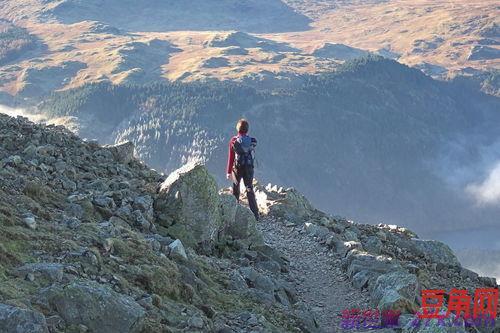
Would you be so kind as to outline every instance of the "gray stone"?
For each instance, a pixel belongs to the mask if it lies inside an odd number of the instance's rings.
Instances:
[[[275,292],[275,297],[277,301],[287,307],[289,307],[291,304],[287,294],[285,290],[281,289],[279,289],[279,290]]]
[[[378,238],[382,241],[386,241],[387,239],[387,237],[386,232],[385,232],[381,230],[378,230],[376,234]]]
[[[270,278],[266,276],[261,274],[257,271],[251,267],[244,267],[239,270],[242,276],[250,288],[256,288],[261,290],[269,294],[274,292],[275,288],[275,284]]]
[[[364,270],[374,273],[374,276],[380,275],[392,271],[397,270],[401,270],[401,265],[397,262],[388,257],[384,256],[377,256],[355,249],[348,253],[346,257],[342,261],[342,265],[347,271],[350,276],[353,276],[357,273]]]
[[[250,248],[254,251],[256,251],[258,256],[258,260],[264,261],[269,260],[271,260],[279,264],[282,269],[287,269],[288,263],[286,259],[282,256],[282,254],[273,248],[266,244],[256,243],[254,243]]]
[[[363,248],[367,251],[374,254],[380,254],[383,246],[382,242],[378,237],[374,236],[369,236],[363,243]]]
[[[219,197],[220,201],[220,209],[222,217],[223,224],[226,229],[235,222],[236,213],[238,205],[236,199],[234,195],[225,193],[221,193]]]
[[[326,238],[326,236],[330,234],[330,230],[326,227],[322,226],[309,222],[308,222],[304,224],[304,227],[307,233],[313,236],[317,237],[321,239]]]
[[[115,215],[128,223],[133,225],[134,221],[133,209],[131,205],[127,204],[127,205],[122,206],[115,211]]]
[[[133,209],[141,211],[144,215],[149,221],[152,221],[153,217],[153,199],[151,196],[147,195],[143,196],[135,197],[132,205]]]
[[[48,300],[51,307],[70,325],[85,325],[91,332],[98,333],[118,332],[125,333],[137,333],[142,330],[145,313],[142,307],[131,297],[119,294],[109,288],[94,282],[80,282],[78,281],[64,287],[54,286],[44,292]]]
[[[156,219],[159,224],[168,228],[169,235],[179,239],[187,246],[194,247],[201,243],[211,243],[217,239],[218,233],[222,226],[222,219],[220,211],[220,203],[215,179],[210,175],[205,167],[201,165],[188,164],[172,173],[162,184],[157,198],[154,203],[154,207]]]
[[[23,219],[24,225],[28,228],[34,230],[36,229],[37,225],[36,221],[34,216],[28,216],[24,218]]]
[[[473,279],[471,280],[478,279],[479,275],[477,273],[465,268],[461,267],[460,271],[460,275],[463,277]]]
[[[131,230],[131,228],[130,223],[126,221],[121,218],[116,216],[112,216],[109,220],[109,223],[115,228],[119,230],[122,229]]]
[[[70,218],[65,218],[63,222],[67,227],[71,229],[75,229],[79,227],[81,225],[81,221],[78,218],[74,217],[68,217]]]
[[[483,276],[479,277],[479,281],[484,284],[488,287],[490,287],[497,288],[498,286],[495,278],[491,277],[481,277]]]
[[[110,151],[103,148],[101,148],[93,153],[93,155],[94,159],[98,161],[100,163],[110,163],[114,159],[113,155]]]
[[[257,278],[256,278],[254,283],[254,287],[263,291],[270,294],[273,293],[275,289],[275,285],[271,278],[267,276],[260,274],[258,274]]]
[[[169,251],[169,256],[176,258],[178,258],[187,259],[188,258],[184,247],[182,243],[179,239],[175,240],[175,241],[168,245]]]
[[[85,213],[83,208],[80,204],[74,203],[69,203],[65,208],[65,214],[66,214],[71,217],[76,217],[74,218],[80,219],[84,216],[84,212]]]
[[[111,152],[114,159],[118,162],[123,164],[127,164],[131,162],[133,160],[135,148],[133,143],[128,141],[127,142],[121,143],[114,145],[105,147]]]
[[[381,275],[376,279],[371,296],[374,303],[381,310],[391,310],[398,311],[401,313],[414,313],[418,310],[417,301],[417,296],[419,293],[419,284],[416,276],[402,271],[394,271],[389,273]]]
[[[295,303],[298,301],[297,290],[294,286],[287,282],[283,280],[276,280],[274,281],[275,285],[275,289],[278,290],[284,290],[288,298],[291,303]]]
[[[230,280],[229,287],[233,290],[244,290],[248,288],[248,285],[244,277],[236,270],[232,272],[231,272],[229,276]]]
[[[138,227],[140,230],[144,231],[148,231],[150,228],[151,224],[144,216],[140,210],[136,210],[132,212],[132,215],[134,219],[134,226]]]
[[[59,316],[58,315],[54,315],[46,318],[47,326],[48,326],[50,331],[55,331],[53,330],[57,329],[61,330],[65,328],[65,324],[63,319]]]
[[[363,250],[363,247],[361,243],[357,241],[347,241],[343,243],[345,244],[344,245],[347,250],[348,251],[356,249],[359,250]]]
[[[288,188],[284,191],[278,192],[278,188],[266,187],[270,193],[267,193],[268,198],[277,197],[278,200],[268,207],[262,207],[262,211],[284,219],[296,224],[309,220],[310,216],[315,210],[308,200],[294,188]]]
[[[45,317],[41,313],[5,304],[0,304],[0,332],[5,333],[49,333]]]
[[[411,239],[411,243],[416,252],[422,254],[434,262],[443,264],[447,266],[461,266],[458,260],[452,251],[449,246],[439,241],[433,240],[423,240],[413,238],[415,239]]]
[[[86,187],[95,191],[104,192],[109,190],[109,186],[105,181],[101,179],[98,179],[91,182]]]
[[[12,155],[14,156],[10,156],[3,161],[6,165],[15,166],[17,166],[21,164],[22,163],[22,159],[21,157],[17,155]]]
[[[248,239],[251,235],[255,235],[257,232],[255,228],[256,221],[255,217],[249,208],[241,205],[237,205],[235,217],[233,222],[228,225],[227,231],[229,235],[236,239]]]
[[[398,270],[381,275],[377,278],[372,294],[372,298],[376,301],[380,300],[385,292],[389,289],[395,290],[403,296],[412,302],[416,302],[415,301],[419,292],[419,285],[417,277],[413,274],[406,273],[406,271]]]
[[[349,250],[347,247],[338,235],[334,234],[331,233],[326,240],[326,245],[331,248],[338,254],[342,257],[344,257]]]
[[[100,195],[102,196],[98,196],[93,199],[93,203],[98,206],[110,209],[115,209],[116,207],[116,205],[113,199],[109,197]]]
[[[300,323],[300,327],[301,331],[305,332],[309,332],[313,333],[318,332],[323,332],[323,331],[319,326],[315,317],[314,313],[313,313],[302,305],[297,308],[294,313],[295,317],[299,319]]]
[[[61,178],[61,180],[62,188],[68,191],[72,191],[70,192],[76,191],[77,187],[77,185],[74,181],[67,179],[69,178],[63,177],[65,178]]]
[[[204,326],[204,322],[202,318],[198,316],[192,316],[188,321],[188,325],[193,328],[202,329]]]
[[[252,288],[251,289],[247,289],[244,293],[245,297],[248,297],[253,299],[254,300],[267,306],[272,306],[276,303],[276,299],[274,295],[274,294],[266,292],[260,289]]]
[[[357,272],[352,278],[352,285],[358,289],[362,289],[367,287],[368,283],[368,282],[373,275],[374,274],[370,272],[365,270],[364,270]]]
[[[260,274],[253,268],[251,267],[244,267],[239,270],[241,275],[244,279],[249,287],[254,287],[255,283],[255,282]]]
[[[264,261],[260,261],[255,264],[256,267],[261,269],[266,270],[273,273],[280,273],[281,271],[281,266],[277,263],[271,260],[268,260]]]
[[[346,241],[359,241],[357,234],[355,231],[347,229],[347,230],[344,231],[342,235]]]
[[[259,244],[263,242],[262,238],[256,227],[256,220],[252,212],[247,207],[237,203],[235,196],[225,193],[221,193],[219,197],[221,217],[224,231],[223,236],[229,236],[234,239],[241,240],[247,244],[251,243]]]
[[[63,277],[64,269],[64,265],[56,263],[31,263],[18,268],[15,270],[15,274],[19,276],[23,277],[29,274],[33,274],[34,277],[37,278],[41,277],[47,279],[52,282],[58,282],[62,281]]]

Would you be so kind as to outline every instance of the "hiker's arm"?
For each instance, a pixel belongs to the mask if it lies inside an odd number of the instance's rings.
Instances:
[[[235,154],[232,148],[233,142],[232,138],[229,143],[228,152],[228,158],[226,174],[231,174],[232,172],[233,165],[235,156]]]

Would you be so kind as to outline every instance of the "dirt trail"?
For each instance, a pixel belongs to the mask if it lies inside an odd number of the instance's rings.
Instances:
[[[289,226],[270,217],[263,217],[258,224],[258,228],[262,232],[265,242],[285,255],[290,262],[288,275],[297,290],[299,301],[304,303],[312,310],[321,329],[324,333],[343,332],[364,332],[366,330],[342,329],[342,311],[348,309],[360,309],[364,310],[373,308],[369,302],[368,291],[355,289],[350,283],[347,276],[340,268],[340,258],[325,246],[303,231],[301,227]],[[383,329],[374,331],[388,333],[394,330]]]

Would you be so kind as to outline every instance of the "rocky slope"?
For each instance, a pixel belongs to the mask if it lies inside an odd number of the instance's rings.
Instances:
[[[354,306],[401,310],[400,331],[413,332],[420,330],[405,326],[420,304],[419,291],[425,288],[458,288],[497,287],[494,279],[482,277],[462,267],[448,247],[442,243],[417,239],[411,231],[394,226],[358,224],[320,212],[293,188],[257,187],[258,202],[265,219],[257,224],[248,208],[238,204],[226,191],[218,191],[214,179],[202,165],[187,165],[166,177],[149,168],[134,158],[132,144],[104,147],[92,142],[85,142],[61,127],[36,125],[24,119],[0,115],[0,332],[336,332],[339,320],[324,310],[340,311]],[[303,248],[303,256],[296,250]]]
[[[132,158],[133,146],[127,145],[105,148],[91,142],[84,142],[61,127],[46,127],[1,115],[0,120],[0,178],[1,182],[0,195],[0,332],[204,332],[209,331],[228,332],[229,328],[244,332],[253,330],[282,332],[297,331],[310,316],[306,310],[296,309],[292,304],[294,292],[284,280],[260,274],[252,287],[243,277],[251,262],[269,262],[285,270],[286,264],[277,252],[265,246],[255,228],[251,212],[227,195],[218,195],[214,179],[201,167],[195,167],[185,174],[181,171],[166,178]]]
[[[451,326],[452,317],[445,324],[432,320],[428,323],[415,321],[414,313],[421,310],[421,291],[425,289],[442,289],[448,292],[451,288],[466,289],[469,293],[477,288],[499,288],[494,278],[480,276],[476,273],[463,267],[449,247],[438,241],[421,239],[409,229],[392,225],[381,224],[377,225],[358,224],[339,217],[328,215],[312,207],[305,197],[292,188],[285,189],[269,185],[259,192],[260,209],[272,218],[270,224],[259,226],[268,242],[290,254],[298,262],[302,261],[296,257],[308,257],[310,248],[319,253],[326,251],[332,260],[331,264],[342,269],[353,287],[368,294],[355,296],[355,302],[346,298],[348,305],[343,304],[344,309],[363,309],[363,302],[368,298],[367,308],[373,308],[381,310],[394,310],[402,313],[397,324],[393,329],[398,332],[499,332],[500,328],[497,317],[496,327],[473,327],[469,323],[458,320],[461,324]],[[321,308],[317,311],[319,320],[327,318],[333,309],[338,311],[339,305],[329,297],[330,285],[324,282],[318,284],[315,279],[323,274],[327,267],[315,266],[324,260],[320,254],[302,267],[313,267],[319,273],[311,276],[309,271],[300,268],[296,270],[299,295]],[[307,246],[297,249],[301,254],[294,253],[296,244],[293,240],[301,242]],[[343,273],[332,273],[336,278]],[[336,322],[335,319],[326,319],[330,322]],[[446,311],[447,303],[441,310]],[[304,240],[304,235],[309,235],[308,239]],[[317,244],[311,245],[311,240]]]

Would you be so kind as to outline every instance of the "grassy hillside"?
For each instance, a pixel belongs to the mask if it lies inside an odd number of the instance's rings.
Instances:
[[[370,52],[382,55],[419,69],[434,77],[449,78],[459,74],[476,75],[499,68],[500,61],[498,0],[458,0],[450,2],[423,0],[364,1],[276,0],[198,0],[194,1],[150,0],[140,2],[129,0],[44,0],[3,0],[0,7],[0,18],[14,23],[37,38],[44,47],[29,53],[9,64],[0,66],[0,91],[14,96],[36,99],[40,94],[57,90],[77,88],[89,83],[109,81],[115,84],[135,83],[140,84],[163,81],[204,81],[216,79],[246,82],[264,80],[275,87],[283,82],[293,81],[297,75],[309,75],[333,71],[339,62]],[[484,90],[490,92],[488,85]]]

